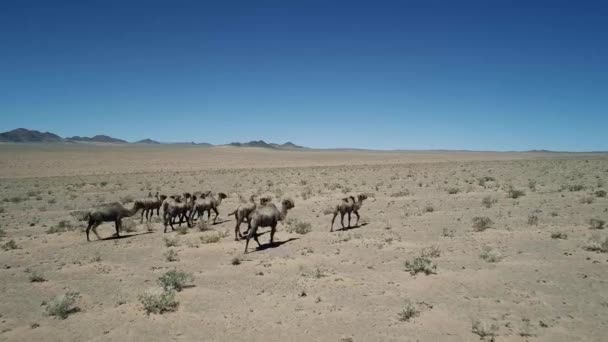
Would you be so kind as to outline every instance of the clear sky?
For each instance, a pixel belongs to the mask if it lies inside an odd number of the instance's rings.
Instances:
[[[569,150],[608,150],[608,1],[286,1],[52,1],[0,0],[0,132],[20,127],[54,132],[62,136],[106,134],[132,141],[149,137],[161,141],[189,141],[219,143],[262,139],[279,143],[290,141],[312,147],[349,147],[382,149]]]

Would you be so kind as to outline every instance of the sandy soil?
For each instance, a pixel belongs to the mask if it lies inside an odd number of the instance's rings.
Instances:
[[[480,341],[478,327],[501,341],[603,341],[608,333],[608,253],[589,250],[608,238],[607,229],[592,229],[590,219],[608,221],[608,199],[601,196],[608,180],[608,156],[600,154],[396,152],[286,152],[236,148],[57,146],[0,145],[0,246],[0,341],[81,341],[85,340],[184,341]],[[162,222],[155,216],[151,224],[139,224],[139,215],[123,221],[132,228],[119,239],[112,239],[113,225],[106,222],[97,229],[103,239],[86,242],[81,223],[69,213],[104,203],[140,197],[156,191],[167,194],[208,190],[229,194],[219,208],[221,222],[202,232],[198,223],[191,229],[164,234]],[[276,203],[287,196],[296,202],[288,224],[279,225],[275,246],[243,254],[244,243],[233,241],[234,219],[226,215],[239,204],[239,195],[271,195]],[[149,291],[160,291],[157,278],[172,269],[191,273],[195,279],[175,297],[179,303],[176,311],[147,315],[138,296]],[[330,218],[322,212],[345,196],[361,193],[372,195],[363,203],[360,226],[329,233]],[[64,320],[47,315],[50,300],[69,291],[78,291],[77,309]],[[404,263],[422,255],[437,267],[434,274],[410,273]],[[475,231],[474,217],[488,217],[492,222],[488,229]],[[292,230],[297,224],[312,230],[304,235]],[[177,261],[167,261],[167,250],[177,251]],[[413,312],[411,319],[401,315],[410,302]],[[524,191],[519,198],[509,198],[509,189]],[[178,240],[177,247],[166,247],[165,237]],[[35,272],[46,281],[30,281]],[[269,234],[260,237],[265,245]]]

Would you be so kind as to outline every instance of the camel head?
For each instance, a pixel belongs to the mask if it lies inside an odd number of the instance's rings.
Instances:
[[[191,197],[192,196],[189,192],[185,192],[184,194],[183,192],[183,197],[187,199]]]
[[[161,202],[167,199],[167,196],[165,195],[160,195],[159,198]]]
[[[361,202],[369,197],[365,194],[359,194],[358,197],[358,201]]]
[[[228,197],[225,193],[221,192],[218,193],[218,198],[223,199],[227,198]]]
[[[282,205],[284,209],[291,209],[295,207],[294,201],[291,199],[285,199],[282,201]]]
[[[152,194],[149,190],[148,197],[152,197]]]
[[[272,201],[272,198],[270,197],[264,197],[260,198],[260,205],[262,205],[262,206],[267,204],[268,203]]]
[[[255,201],[257,197],[257,196],[258,195],[254,194],[250,196],[250,200],[251,202],[255,202]]]

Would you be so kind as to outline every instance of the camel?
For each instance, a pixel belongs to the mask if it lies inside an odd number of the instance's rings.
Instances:
[[[348,216],[348,227],[351,227],[351,213],[355,214],[357,218],[356,224],[357,226],[360,218],[358,211],[362,206],[364,200],[367,199],[367,195],[363,194],[359,194],[357,200],[352,196],[343,199],[326,213],[329,214],[333,214],[331,223],[330,232],[333,232],[333,225],[338,212],[341,216],[341,222],[342,228],[345,228],[343,220],[346,213]]]
[[[218,208],[221,203],[223,199],[227,198],[227,195],[221,192],[217,196],[217,198],[212,194],[204,198],[197,200],[194,204],[193,210],[190,215],[190,220],[194,220],[193,219],[196,212],[202,221],[205,211],[208,213],[208,220],[210,219],[211,211],[212,210],[216,213],[212,223],[215,223],[219,215]]]
[[[258,227],[271,227],[270,240],[270,245],[272,245],[274,241],[274,236],[278,222],[284,220],[289,210],[295,207],[293,200],[289,199],[282,200],[282,207],[280,211],[277,208],[273,203],[269,203],[256,207],[250,217],[250,223],[251,227],[248,233],[245,248],[245,253],[247,253],[248,245],[251,238],[253,237],[260,248],[261,245],[258,239],[257,232]]]
[[[257,205],[255,201],[257,195],[252,195],[247,203],[241,204],[237,209],[227,215],[229,216],[234,215],[236,220],[235,233],[235,241],[238,241],[240,239],[244,239],[245,237],[240,231],[240,226],[243,221],[247,221],[248,225],[248,232],[251,227],[250,217],[254,210],[256,209]],[[264,205],[270,202],[270,198],[264,197],[260,199],[260,205]]]
[[[121,204],[117,202],[106,204],[91,209],[84,215],[84,219],[89,221],[86,230],[87,241],[90,241],[89,236],[90,229],[92,229],[97,238],[100,238],[95,229],[103,222],[115,222],[116,235],[118,238],[120,229],[122,226],[121,218],[130,217],[136,214],[139,210],[143,209],[143,204],[135,202],[131,209],[127,209]]]
[[[136,200],[135,202],[139,202],[143,204],[143,209],[141,215],[140,223],[143,223],[144,214],[148,222],[154,214],[155,208],[157,216],[161,216],[159,214],[160,208],[162,204],[167,197],[166,195],[159,195],[159,192],[156,192],[155,196],[152,196],[151,191],[148,195],[148,197]]]
[[[197,191],[193,193],[198,199],[203,199],[209,196],[212,192],[209,190],[205,191]],[[191,218],[192,223],[198,217],[195,217],[197,213],[195,212],[194,213],[190,213],[188,214],[192,217]]]
[[[188,212],[192,210],[193,204],[196,200],[196,196],[192,196],[186,192],[184,195],[183,201],[180,196],[172,196],[167,199],[163,202],[163,210],[164,232],[166,233],[168,224],[174,231],[173,223],[175,223],[175,219],[179,217],[179,223],[180,227],[184,217],[189,228],[191,226],[191,222],[189,219]]]

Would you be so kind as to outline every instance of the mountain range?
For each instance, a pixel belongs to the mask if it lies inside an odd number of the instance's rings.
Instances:
[[[22,128],[18,128],[8,132],[0,133],[0,142],[9,143],[59,143],[63,142],[72,143],[95,143],[118,144],[131,144],[125,140],[115,138],[105,135],[96,135],[92,137],[86,137],[76,136],[63,138],[55,134],[48,132],[43,132]],[[283,144],[270,143],[261,140],[242,143],[238,142],[232,142],[227,146],[244,147],[254,147],[274,149],[304,149],[305,147],[297,145],[291,142],[287,142]],[[156,145],[162,143],[155,140],[149,139],[144,139],[135,142],[132,144],[139,144]],[[215,146],[208,143],[197,143],[192,142],[188,143],[171,143],[174,144],[183,144],[205,146]]]

